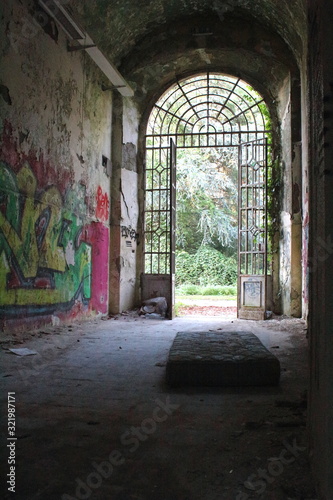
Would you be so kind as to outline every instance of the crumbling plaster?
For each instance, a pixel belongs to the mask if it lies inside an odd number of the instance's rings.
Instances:
[[[168,0],[152,0],[148,1],[122,0],[111,1],[101,0],[95,2],[75,0],[74,4],[81,14],[86,26],[103,49],[117,66],[126,59],[133,48],[138,45],[143,37],[148,36],[158,25],[163,27],[169,23],[175,24],[177,20],[195,14],[201,17],[202,22],[201,27],[205,27],[205,15],[213,16],[221,21],[228,20],[234,16],[247,18],[249,26],[256,20],[267,27],[269,31],[278,33],[292,49],[295,57],[300,59],[303,47],[302,37],[306,30],[306,18],[303,0],[297,0],[291,3],[286,0],[274,1],[276,0]]]
[[[139,216],[137,146],[138,142],[139,116],[135,104],[131,99],[123,98],[118,93],[114,99],[112,130],[112,142],[113,146],[112,159],[113,164],[111,186],[111,244],[112,254],[110,258],[110,299],[109,307],[111,313],[117,313],[131,308],[139,302],[139,288],[138,253],[141,249],[142,243],[142,234],[138,227],[138,220]]]
[[[43,152],[44,157],[50,157],[54,163],[65,169],[72,171],[73,179],[79,183],[83,169],[78,167],[79,163],[84,161],[99,168],[100,160],[95,151],[102,151],[106,156],[110,157],[110,131],[111,115],[110,96],[102,93],[98,81],[101,76],[87,56],[81,53],[68,53],[66,47],[66,39],[63,33],[59,31],[57,43],[43,31],[26,9],[30,6],[31,2],[26,1],[24,5],[12,1],[7,3],[3,14],[8,18],[7,30],[4,36],[1,79],[8,89],[13,105],[9,106],[1,99],[1,121],[5,119],[10,122],[20,143],[21,151],[27,153],[30,148]],[[84,149],[85,157],[78,159]]]
[[[301,171],[302,167],[301,132],[300,123],[299,92],[291,78],[287,78],[282,85],[279,96],[279,114],[281,118],[281,171],[280,202],[281,209],[280,224],[280,241],[279,245],[280,251],[280,279],[279,292],[283,313],[289,315],[298,317],[302,315],[302,267],[301,263],[302,257],[302,176]]]
[[[242,19],[234,19],[230,22],[222,22],[215,17],[207,17],[203,19],[193,16],[186,19],[182,19],[172,24],[163,26],[163,30],[157,28],[138,42],[133,50],[124,60],[120,68],[135,90],[135,98],[142,114],[159,96],[161,92],[177,79],[199,71],[219,71],[239,76],[250,83],[262,94],[269,105],[274,103],[277,99],[281,82],[285,79],[289,72],[297,72],[296,66],[290,51],[281,38],[269,32],[260,24],[253,22],[251,26]],[[202,22],[208,25],[211,35],[203,36],[194,36],[194,31],[200,27]]]
[[[106,313],[108,301],[107,275],[108,271],[110,191],[108,174],[102,164],[102,156],[111,157],[111,128],[112,96],[101,91],[102,74],[89,60],[85,53],[67,53],[67,39],[54,25],[52,33],[38,24],[34,12],[34,2],[27,0],[20,2],[11,0],[2,5],[2,13],[1,76],[2,93],[0,98],[1,174],[0,252],[1,256],[1,323],[3,327],[37,326],[44,323]]]

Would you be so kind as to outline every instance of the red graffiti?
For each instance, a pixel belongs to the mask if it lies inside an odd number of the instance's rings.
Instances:
[[[97,200],[96,215],[97,218],[103,221],[107,221],[109,217],[109,199],[107,193],[103,194],[102,189],[99,185],[97,192],[96,199]]]
[[[12,169],[14,173],[17,173],[25,162],[28,162],[38,181],[39,188],[43,189],[51,185],[56,185],[60,192],[64,195],[69,186],[72,186],[74,182],[74,172],[72,169],[68,170],[61,170],[52,165],[51,161],[45,158],[44,152],[39,149],[31,149],[27,154],[22,148],[16,135],[22,135],[22,131],[18,130],[14,130],[13,126],[5,119],[2,133],[0,136],[0,154],[1,160],[5,161]],[[29,133],[26,134],[28,138]]]

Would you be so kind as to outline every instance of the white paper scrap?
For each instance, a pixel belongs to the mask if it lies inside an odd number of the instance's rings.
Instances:
[[[26,356],[39,354],[35,351],[31,350],[27,348],[10,348],[8,350],[15,354],[19,356]]]

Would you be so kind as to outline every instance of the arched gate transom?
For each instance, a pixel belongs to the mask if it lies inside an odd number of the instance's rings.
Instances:
[[[238,316],[242,318],[261,319],[265,317],[267,294],[267,140],[269,133],[267,126],[267,109],[263,98],[247,82],[232,76],[210,72],[178,81],[157,101],[152,110],[147,126],[146,147],[144,232],[144,271],[141,284],[143,300],[160,294],[167,298],[170,319],[174,314],[175,252],[176,191],[176,148],[201,148],[205,147],[238,148],[239,168],[239,193],[238,197],[239,215],[238,261],[239,273]]]

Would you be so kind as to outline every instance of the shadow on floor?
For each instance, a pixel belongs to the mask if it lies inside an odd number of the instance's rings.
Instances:
[[[16,438],[15,449],[16,499],[29,500],[41,499],[162,500],[241,500],[256,498],[280,500],[293,499],[315,499],[308,463],[306,433],[307,345],[304,321],[287,319],[263,322],[241,321],[222,321],[220,317],[178,318],[173,321],[149,320],[129,313],[107,320],[47,329],[21,339],[8,338],[2,343],[1,364],[3,371],[1,379],[3,404],[7,405],[7,392],[15,392]],[[279,387],[215,388],[185,388],[170,389],[165,382],[165,364],[171,344],[178,331],[199,331],[204,330],[250,331],[258,336],[264,345],[279,358],[281,365],[281,380]],[[6,351],[11,346],[29,347],[37,352],[37,356],[19,357]],[[7,425],[2,434],[2,470],[8,470]],[[1,498],[14,498],[4,484]]]

